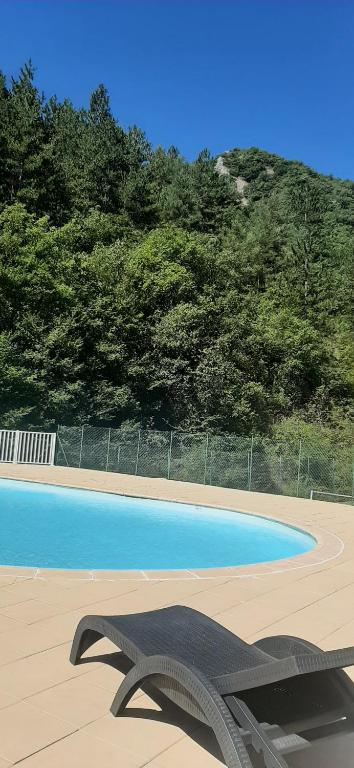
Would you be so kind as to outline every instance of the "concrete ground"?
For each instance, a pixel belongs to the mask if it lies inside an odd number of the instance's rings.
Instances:
[[[101,641],[88,652],[88,662],[73,668],[68,661],[71,641],[79,619],[87,613],[107,614],[136,612],[181,603],[204,612],[250,642],[270,634],[301,635],[325,649],[354,645],[354,511],[352,507],[161,480],[72,469],[6,465],[1,464],[0,476],[4,476],[142,496],[192,502],[257,513],[297,525],[313,533],[319,543],[310,554],[270,564],[208,571],[152,572],[51,571],[5,567],[0,567],[0,768],[18,764],[26,768],[113,768],[178,768],[182,765],[193,768],[216,768],[222,764],[216,745],[208,730],[170,705],[160,706],[141,691],[137,692],[124,717],[114,719],[108,710],[123,675],[121,659],[108,641]],[[323,743],[318,760],[319,768],[349,768],[352,764]],[[315,763],[306,756],[310,751],[291,757],[293,768],[314,768]],[[96,658],[105,653],[105,665]]]

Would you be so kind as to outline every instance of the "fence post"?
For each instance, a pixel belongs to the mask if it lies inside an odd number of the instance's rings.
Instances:
[[[109,456],[110,446],[111,432],[111,428],[109,428],[108,435],[107,455],[106,462],[106,471],[108,471]]]
[[[300,438],[299,449],[298,464],[297,483],[297,498],[299,495],[300,488],[301,468],[301,459],[302,445],[302,441]]]
[[[13,460],[12,458],[13,463],[17,463],[18,461],[19,440],[20,433],[17,429],[15,432],[14,446],[13,453]]]
[[[84,426],[82,426],[81,437],[80,446],[79,463],[79,468],[81,468],[82,454],[83,444],[84,430]]]
[[[168,451],[168,455],[167,474],[167,479],[170,479],[171,461],[172,447],[173,435],[173,431],[171,431],[170,437],[170,441]]]
[[[252,478],[253,458],[253,447],[254,437],[252,434],[251,441],[251,446],[249,454],[249,471],[248,484],[248,488],[249,492],[251,490]]]
[[[139,429],[138,441],[137,450],[136,460],[135,469],[135,475],[139,474],[138,473],[138,467],[140,448],[141,434],[141,430]]]
[[[204,484],[206,484],[207,472],[208,451],[209,449],[209,436],[207,432],[206,439],[205,455],[204,470]]]
[[[51,438],[50,437],[51,442],[49,460],[50,465],[53,466],[55,458],[56,442],[57,437],[56,433],[52,433]]]

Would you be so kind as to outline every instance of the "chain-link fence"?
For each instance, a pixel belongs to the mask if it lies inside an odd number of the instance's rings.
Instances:
[[[277,444],[265,438],[246,438],[233,435],[213,435],[149,430],[96,428],[91,426],[75,427],[59,426],[58,431],[56,465],[93,469],[151,477],[158,477],[217,486],[295,496],[310,497],[312,491],[322,492],[322,496],[312,498],[326,498],[325,493],[339,495],[335,500],[354,504],[354,466],[352,457],[343,455],[336,458],[328,455],[328,449],[311,449],[301,441],[296,445]]]

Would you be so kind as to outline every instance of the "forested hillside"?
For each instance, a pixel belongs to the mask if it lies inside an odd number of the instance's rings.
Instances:
[[[45,99],[36,88],[30,64],[10,83],[0,79],[0,426],[51,427],[58,423],[118,426],[130,422],[166,429],[286,435],[319,423],[338,441],[350,440],[354,381],[354,346],[352,316],[354,233],[354,183],[322,176],[298,162],[290,162],[257,149],[234,149],[215,159],[204,149],[194,162],[186,162],[175,147],[154,149],[136,126],[125,132],[112,115],[104,86],[93,91],[88,109],[75,109],[69,100]]]

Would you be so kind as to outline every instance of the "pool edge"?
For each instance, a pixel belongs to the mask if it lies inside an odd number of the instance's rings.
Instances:
[[[167,481],[157,478],[145,478],[86,470],[70,470],[69,475],[73,472],[83,478],[83,484],[70,478],[70,482],[65,479],[68,469],[55,467],[50,468],[56,477],[47,476],[35,478],[36,467],[22,469],[25,465],[17,465],[16,470],[6,465],[7,473],[3,473],[4,464],[0,471],[0,478],[82,490],[88,490],[135,498],[143,498],[159,501],[171,501],[233,512],[237,512],[283,524],[311,536],[315,541],[315,547],[308,552],[288,558],[275,560],[244,566],[227,566],[219,568],[162,570],[152,569],[127,571],[99,569],[55,569],[14,566],[0,566],[0,575],[26,579],[48,579],[59,576],[63,578],[91,581],[113,581],[121,579],[135,581],[161,581],[168,580],[257,578],[285,572],[324,565],[340,556],[344,550],[344,543],[339,535],[320,526],[314,526],[306,520],[291,520],[290,514],[271,514],[255,509],[242,507],[237,500],[246,494],[252,508],[252,498],[259,500],[259,496],[287,502],[294,507],[298,516],[301,502],[308,504],[307,500],[220,488],[213,486],[204,486],[176,481]],[[207,490],[232,497],[232,504],[212,502],[202,497]],[[139,493],[129,490],[129,481],[142,486],[142,481],[148,481],[148,486],[156,486],[156,492],[152,493],[141,490]],[[107,475],[111,475],[115,482],[128,483],[128,490],[121,487],[109,488],[99,486],[103,479],[107,480]],[[177,491],[185,487],[189,493],[193,491],[197,498],[181,498],[178,493],[169,494],[166,490]],[[312,509],[325,502],[310,502]],[[161,494],[160,484],[167,488]],[[92,474],[99,485],[92,483]],[[298,502],[299,510],[293,502]]]

